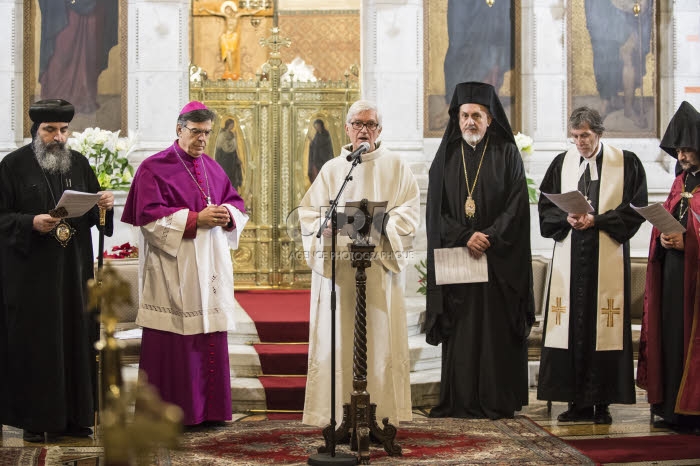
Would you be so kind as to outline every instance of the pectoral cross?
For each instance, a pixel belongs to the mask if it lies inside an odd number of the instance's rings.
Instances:
[[[556,314],[555,325],[561,325],[561,314],[566,312],[566,307],[562,306],[561,302],[562,298],[557,296],[556,300],[556,304],[551,306],[551,312]]]
[[[607,298],[608,306],[607,308],[601,308],[602,313],[607,315],[607,327],[614,327],[614,315],[620,315],[620,308],[614,308],[614,299]]]

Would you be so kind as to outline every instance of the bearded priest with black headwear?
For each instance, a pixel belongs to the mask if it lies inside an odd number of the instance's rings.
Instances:
[[[534,320],[530,239],[529,201],[524,166],[509,123],[493,85],[467,81],[456,86],[449,110],[450,119],[430,170],[427,203],[428,268],[426,339],[432,345],[442,344],[442,368],[439,404],[429,412],[431,417],[488,418],[493,419],[513,417],[528,401],[527,337]],[[488,281],[480,283],[437,285],[435,278],[435,249],[466,247],[472,257],[478,259],[485,255],[488,263]]]
[[[652,414],[662,417],[654,426],[673,429],[678,432],[700,434],[700,330],[699,286],[700,224],[697,215],[700,211],[700,113],[689,102],[684,101],[673,116],[659,146],[677,161],[682,170],[675,179],[663,207],[686,228],[686,232],[663,233],[656,228],[652,230],[646,278],[644,306],[637,371],[637,385],[646,390]]]
[[[93,277],[93,251],[90,228],[99,223],[99,208],[106,209],[105,235],[112,236],[114,195],[108,191],[102,194],[96,206],[81,217],[62,219],[50,215],[65,190],[97,193],[101,188],[86,157],[66,147],[68,124],[74,115],[74,107],[62,98],[37,101],[29,107],[29,115],[33,122],[31,143],[5,156],[0,163],[0,381],[0,423],[24,429],[24,441],[42,442],[46,433],[51,435],[88,436],[94,417],[95,353],[93,347],[97,332],[95,320],[86,313],[87,281]]]

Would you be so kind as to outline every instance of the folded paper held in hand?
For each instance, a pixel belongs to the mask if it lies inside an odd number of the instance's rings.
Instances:
[[[595,211],[589,202],[580,191],[577,190],[559,194],[553,193],[555,194],[541,193],[545,196],[558,207],[565,212],[571,214],[585,214],[593,212]]]
[[[81,216],[91,209],[98,201],[102,194],[101,192],[95,193],[88,193],[70,190],[66,190],[62,195],[58,203],[55,208],[48,212],[53,218],[72,218]]]
[[[675,217],[664,208],[662,203],[657,203],[644,207],[637,207],[631,204],[630,205],[636,212],[647,220],[663,234],[684,233],[687,229],[675,219]]]
[[[459,247],[455,248],[443,248],[434,250],[434,260],[436,284],[440,285],[466,283],[488,282],[488,264],[486,254],[483,254],[478,260],[471,256],[467,247]]]

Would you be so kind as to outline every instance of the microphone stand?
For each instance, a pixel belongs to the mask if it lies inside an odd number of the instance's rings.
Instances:
[[[355,455],[340,453],[336,453],[336,437],[335,396],[336,392],[335,385],[336,360],[335,356],[336,338],[336,266],[336,249],[337,219],[337,210],[338,202],[348,182],[352,180],[352,173],[356,166],[362,162],[361,157],[357,156],[352,161],[351,167],[346,176],[344,181],[326,214],[325,218],[315,236],[319,239],[331,220],[331,331],[331,367],[330,388],[331,398],[330,423],[322,431],[325,441],[325,445],[318,448],[318,453],[310,456],[307,463],[311,465],[357,465],[357,459]]]

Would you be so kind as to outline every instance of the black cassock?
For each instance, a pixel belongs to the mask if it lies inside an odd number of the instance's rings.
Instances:
[[[6,156],[0,163],[0,296],[3,300],[0,311],[0,423],[38,432],[63,432],[71,425],[92,426],[94,409],[95,353],[92,346],[96,337],[96,323],[85,311],[87,296],[87,280],[93,277],[93,252],[90,228],[99,222],[99,210],[96,206],[82,217],[66,220],[75,230],[75,234],[65,248],[50,234],[42,234],[32,229],[33,217],[51,210],[66,189],[95,193],[101,188],[85,156],[73,151],[71,169],[67,175],[43,173],[29,144]],[[104,233],[111,237],[113,226],[113,211],[108,211]]]
[[[571,232],[571,263],[569,337],[569,349],[542,347],[537,398],[544,400],[574,402],[580,406],[591,406],[595,404],[635,403],[630,311],[631,295],[629,242],[644,221],[629,205],[647,206],[646,176],[642,164],[634,153],[623,151],[624,165],[624,183],[622,203],[613,210],[598,214],[599,181],[591,181],[589,166],[579,181],[578,190],[586,194],[595,210],[595,227],[582,231],[573,230],[567,220],[567,214],[541,194],[539,202],[540,228],[542,236],[561,241]],[[598,286],[599,233],[601,229],[617,242],[623,244],[624,260],[624,291],[623,350],[609,351],[595,351]],[[555,158],[541,183],[540,190],[544,193],[560,193],[562,164],[566,153],[562,153]],[[601,144],[601,152],[597,158],[598,173],[601,173],[603,157]]]
[[[427,305],[426,340],[433,345],[442,342],[442,373],[439,405],[431,410],[431,417],[510,417],[528,401],[527,338],[534,316],[530,240],[529,200],[523,163],[514,143],[505,140],[490,129],[474,150],[458,136],[439,150],[430,172],[427,209],[429,285]],[[435,286],[433,272],[433,252],[435,248],[463,247],[476,230],[487,234],[491,245],[486,254],[488,262],[488,283]],[[461,148],[464,152],[470,187],[479,171],[478,179],[472,195],[476,205],[476,216],[467,218],[464,209],[467,194]],[[488,138],[488,145],[479,170],[480,160]]]

